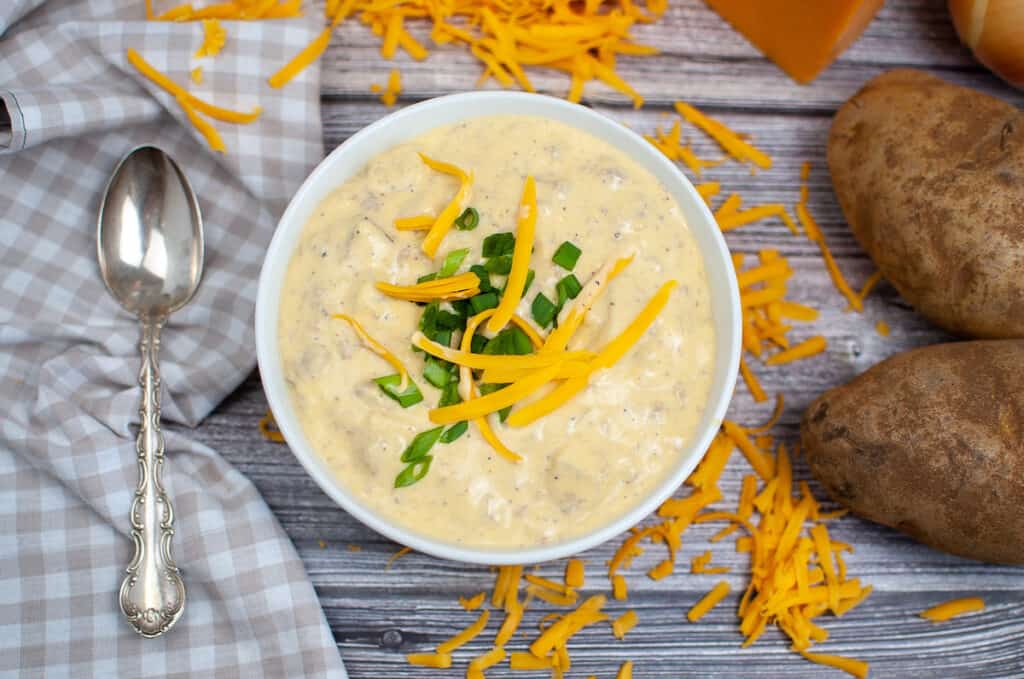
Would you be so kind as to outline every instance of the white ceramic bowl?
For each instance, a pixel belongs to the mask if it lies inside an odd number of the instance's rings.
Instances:
[[[701,458],[718,429],[729,404],[737,373],[741,342],[741,316],[738,291],[727,247],[708,207],[682,172],[639,135],[591,109],[547,96],[512,92],[473,92],[440,97],[402,109],[361,130],[327,156],[301,186],[282,217],[267,252],[260,278],[255,318],[258,363],[269,404],[290,449],[324,492],[357,519],[380,533],[415,550],[448,559],[497,565],[542,562],[578,553],[613,538],[642,520],[679,487]],[[544,117],[562,122],[607,141],[651,172],[673,195],[683,213],[702,254],[709,281],[716,340],[714,375],[704,414],[691,440],[687,443],[674,468],[656,490],[636,506],[595,531],[571,540],[517,549],[476,549],[444,542],[393,523],[361,503],[342,486],[308,442],[292,408],[279,355],[277,334],[280,291],[293,250],[308,219],[323,199],[378,154],[434,128],[468,118],[496,114],[518,114]]]

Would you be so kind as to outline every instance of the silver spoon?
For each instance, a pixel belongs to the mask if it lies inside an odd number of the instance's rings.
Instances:
[[[162,486],[164,443],[160,425],[160,374],[158,362],[161,329],[170,314],[190,301],[202,278],[204,251],[202,220],[196,196],[176,163],[160,149],[144,146],[131,151],[119,164],[107,187],[98,218],[97,249],[100,271],[106,287],[121,306],[138,317],[141,324],[141,367],[139,381],[143,391],[137,442],[139,479],[131,509],[132,534],[136,550],[120,589],[119,600],[122,611],[137,632],[148,639],[159,636],[172,627],[184,611],[185,587],[170,552],[173,533],[173,508]]]

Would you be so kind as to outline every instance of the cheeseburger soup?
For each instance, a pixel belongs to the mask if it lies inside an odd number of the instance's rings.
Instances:
[[[556,121],[526,116],[479,117],[436,129],[377,156],[323,201],[304,229],[289,266],[281,296],[279,335],[281,358],[292,404],[308,441],[351,493],[374,512],[414,532],[469,547],[528,548],[579,537],[617,518],[649,496],[678,460],[702,416],[711,385],[715,343],[707,278],[698,248],[674,199],[648,171],[603,141]],[[528,391],[514,403],[506,423],[495,411],[483,423],[519,462],[484,438],[480,423],[459,409],[471,406],[469,383],[476,399],[503,392],[486,384],[487,372],[511,385],[505,395]],[[533,273],[515,311],[519,321],[491,329],[487,318],[463,344],[466,321],[508,295],[514,305],[527,261]],[[394,377],[389,394],[373,380],[397,371],[371,346],[374,339],[403,364],[422,399],[406,394],[399,403],[400,377]],[[571,382],[577,386],[562,405],[523,425],[515,413]],[[560,328],[582,318],[564,350],[538,346],[553,332],[553,324],[542,325],[560,305]],[[429,231],[451,203],[459,220],[440,240],[434,259],[424,253]],[[461,346],[488,364],[472,370],[430,357],[440,344],[456,364]],[[412,286],[447,263],[450,270],[415,288],[419,293],[384,292],[377,283]],[[408,297],[444,289],[453,299],[426,306]],[[437,165],[446,162],[471,176],[459,201],[460,178]],[[398,230],[396,220],[426,215],[419,230]],[[535,217],[531,252],[528,222]],[[535,185],[535,211],[528,196]]]

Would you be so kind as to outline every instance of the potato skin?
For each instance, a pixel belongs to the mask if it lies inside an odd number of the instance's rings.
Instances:
[[[1000,100],[911,69],[899,69],[874,78],[840,108],[833,121],[828,144],[828,160],[836,195],[857,240],[903,297],[933,323],[956,334],[978,338],[1024,338],[1024,112]]]
[[[936,345],[899,354],[880,363],[846,385],[827,391],[807,408],[801,424],[802,448],[812,471],[834,499],[861,516],[899,530],[935,548],[969,558],[999,563],[1024,565],[1024,340],[962,342]]]

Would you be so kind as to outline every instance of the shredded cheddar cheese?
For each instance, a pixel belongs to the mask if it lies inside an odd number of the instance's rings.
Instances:
[[[691,608],[687,615],[688,621],[693,622],[698,621],[727,596],[730,590],[729,584],[725,581],[721,581]]]
[[[699,177],[704,168],[717,166],[724,162],[724,159],[712,160],[707,160],[699,158],[688,145],[684,145],[681,140],[681,132],[680,121],[676,120],[668,133],[662,131],[660,127],[656,129],[655,136],[645,135],[645,139],[657,148],[671,160],[682,162]],[[718,184],[714,183],[713,193],[718,192]],[[705,199],[710,197],[701,193]]]
[[[459,180],[460,185],[454,197],[442,211],[428,231],[421,247],[427,256],[433,258],[441,242],[450,230],[455,220],[461,212],[464,201],[468,199],[468,193],[473,177],[454,165],[432,159],[420,152],[419,157],[427,166],[436,171],[453,176]]]
[[[766,365],[778,365],[809,357],[823,352],[827,347],[827,342],[825,338],[819,335],[810,338],[791,348],[773,355],[766,360]]]
[[[860,301],[862,303],[869,294],[882,279],[882,272],[876,270],[865,282],[861,290],[857,293],[857,297]]]
[[[390,557],[387,561],[385,567],[386,570],[390,569],[393,564],[400,559],[413,551],[408,547],[403,547]]]
[[[876,321],[875,329],[878,335],[884,337],[888,337],[890,334],[890,328],[887,322],[883,320]]]
[[[616,675],[616,679],[632,679],[633,675],[632,673],[633,665],[633,661],[624,661],[621,665]]]
[[[208,103],[194,96],[150,64],[134,49],[128,48],[126,55],[128,62],[148,79],[173,97],[186,114],[190,121],[207,140],[211,148],[216,151],[225,152],[225,147],[220,136],[211,124],[199,117],[199,113],[223,122],[246,124],[253,122],[261,115],[261,109],[257,106],[249,114],[222,108]]]
[[[709,550],[692,558],[691,563],[691,573],[696,574],[722,574],[727,573],[731,570],[727,567],[710,567],[709,565],[712,559],[712,554]]]
[[[579,559],[569,559],[566,565],[564,577],[566,587],[576,588],[583,587],[585,580],[585,572],[583,562]]]
[[[801,650],[800,654],[809,661],[839,669],[859,679],[867,679],[869,666],[868,663],[850,658],[833,655],[815,653],[811,653]]]
[[[451,667],[452,663],[452,659],[451,655],[444,653],[436,653],[432,654],[422,653],[417,654],[406,654],[406,660],[410,665],[441,669],[447,669]]]
[[[397,230],[429,230],[436,220],[436,217],[431,215],[419,215],[414,217],[400,218],[395,220],[394,225]]]
[[[627,327],[614,339],[605,346],[590,362],[594,370],[611,367],[635,344],[654,321],[667,303],[673,289],[677,285],[676,281],[669,281],[663,285]],[[507,421],[510,426],[517,427],[524,426],[562,406],[573,396],[587,386],[588,377],[580,377],[566,380],[548,394],[528,405],[512,412]],[[513,385],[491,395],[500,394],[510,390]],[[542,352],[537,356],[553,355]]]
[[[533,247],[537,220],[537,205],[536,188],[534,179],[532,175],[526,177],[519,209],[515,243],[512,258],[512,263],[505,290],[495,313],[488,321],[487,330],[493,333],[502,329],[511,319],[522,297],[529,268],[530,258]]]
[[[394,106],[402,89],[400,72],[396,69],[391,69],[386,87],[382,88],[378,86],[378,91],[383,90],[380,98],[382,103],[389,107]]]
[[[201,85],[203,81],[203,71],[202,67],[197,66],[190,71],[190,78],[192,82],[198,85]]]
[[[473,419],[473,423],[477,427],[485,441],[502,457],[508,461],[515,463],[521,461],[521,457],[504,445],[494,432],[486,416]],[[470,318],[467,322],[466,328],[460,343],[460,351],[465,354],[470,352],[472,340],[480,324],[494,313],[494,309],[488,309]],[[478,396],[473,382],[471,369],[466,366],[460,366],[459,373],[460,377],[459,384],[460,392],[464,401],[470,401]]]
[[[459,603],[463,609],[469,611],[478,609],[483,603],[486,597],[486,592],[480,592],[469,599],[459,596]]]
[[[309,44],[280,69],[268,78],[268,83],[272,88],[279,89],[283,87],[314,62],[325,52],[330,42],[335,26],[340,20],[336,18]]]
[[[480,615],[476,621],[449,639],[438,645],[436,649],[438,654],[448,654],[469,642],[481,633],[486,626],[490,616],[490,611],[485,609]]]
[[[617,618],[611,623],[613,635],[620,640],[624,638],[626,634],[636,626],[638,619],[636,612],[633,610],[629,610]]]
[[[942,622],[967,613],[976,612],[984,610],[984,601],[980,598],[960,598],[948,601],[930,608],[920,613],[920,617],[933,622]]]
[[[614,575],[612,578],[612,588],[613,598],[617,600],[625,600],[628,594],[626,581],[623,575]]]
[[[745,140],[736,133],[720,122],[704,114],[694,107],[684,102],[675,102],[675,110],[690,123],[699,128],[718,143],[728,154],[741,163],[749,162],[763,169],[771,169],[772,161],[770,157]]]
[[[383,282],[375,283],[376,288],[386,295],[398,299],[416,302],[446,301],[462,299],[466,299],[480,293],[480,280],[475,273],[468,272],[454,276],[447,277],[407,286],[401,286]]]
[[[284,436],[276,427],[276,422],[271,411],[268,410],[264,417],[259,420],[258,425],[260,432],[266,440],[273,442],[281,443],[285,442]]]
[[[541,634],[529,647],[530,652],[537,657],[544,657],[558,645],[563,644],[580,630],[589,625],[609,619],[608,614],[601,612],[606,600],[603,595],[594,595],[585,601],[576,609],[566,614],[556,621]]]
[[[209,57],[213,57],[220,53],[226,42],[227,32],[216,18],[202,20],[203,36],[203,41],[201,45],[194,55],[196,58]]]

